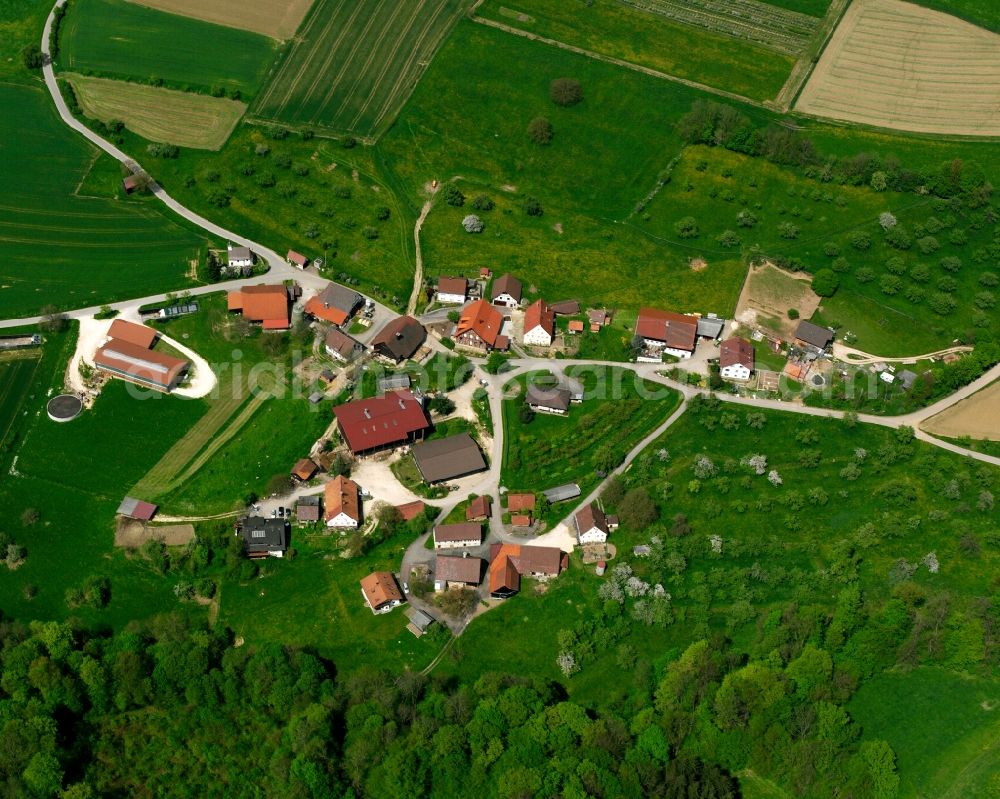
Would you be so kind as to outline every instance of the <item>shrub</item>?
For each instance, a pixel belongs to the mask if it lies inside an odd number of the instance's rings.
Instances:
[[[784,239],[796,239],[799,234],[799,227],[789,222],[783,222],[778,225],[778,232],[780,237]]]
[[[916,242],[919,250],[926,255],[937,251],[940,247],[940,245],[936,238],[932,236],[924,236]]]
[[[841,250],[839,246],[834,242],[826,242],[823,246],[824,254],[828,257],[835,257],[840,255]]]
[[[25,46],[21,51],[22,63],[25,68],[31,70],[41,69],[44,65],[45,60],[39,45],[35,43]]]
[[[262,157],[267,156],[270,152],[270,148],[267,144],[261,143],[256,146],[255,150],[255,154]]]
[[[897,219],[891,212],[884,212],[879,215],[878,220],[883,230],[887,231],[893,228],[897,225]]]
[[[717,242],[722,248],[730,249],[739,246],[741,242],[741,240],[737,233],[731,230],[726,230],[716,238]]]
[[[494,201],[487,195],[482,192],[474,197],[471,203],[472,208],[478,211],[489,211],[494,209]]]
[[[546,145],[551,142],[553,135],[553,130],[550,121],[544,117],[535,117],[528,125],[527,132],[529,137],[535,144]]]
[[[885,172],[881,171],[877,171],[872,174],[870,181],[870,185],[873,190],[877,192],[882,192],[886,190],[887,186],[887,176]]]
[[[737,215],[737,222],[739,227],[752,228],[758,221],[756,216],[748,209],[742,209]]]
[[[445,191],[444,198],[447,204],[456,207],[460,207],[464,205],[466,197],[456,185],[449,185]]]
[[[958,284],[956,280],[948,275],[939,280],[936,287],[938,291],[949,293],[953,293],[958,289]]]
[[[902,279],[895,275],[883,275],[880,281],[880,289],[885,295],[892,296],[896,294],[902,289],[903,283]]]
[[[898,250],[908,250],[912,244],[911,236],[902,228],[897,226],[887,230],[885,240],[888,245]]]
[[[789,308],[787,312],[787,318],[794,320],[800,318],[800,312],[795,308]]]
[[[812,290],[818,295],[822,297],[830,297],[834,295],[839,287],[839,278],[831,269],[821,269],[816,272],[812,280]]]
[[[958,257],[952,256],[947,256],[938,261],[941,268],[948,272],[957,272],[961,269],[962,263]]]
[[[957,301],[952,295],[939,292],[931,295],[928,304],[932,311],[942,316],[946,316],[952,313],[957,306]]]
[[[379,232],[377,228],[370,226],[366,226],[361,231],[364,238],[368,240],[376,240],[379,236]]]
[[[856,280],[860,283],[867,283],[872,281],[876,277],[874,270],[866,266],[858,269],[855,273]]]
[[[380,221],[384,221],[389,219],[391,215],[391,211],[388,207],[384,206],[380,206],[376,211],[376,218]]]
[[[845,273],[850,271],[850,265],[846,258],[842,257],[838,257],[832,262],[831,267],[832,270],[837,273]]]
[[[901,275],[906,272],[906,262],[899,256],[888,259],[886,262],[886,267],[891,274]]]
[[[699,234],[699,230],[697,222],[694,217],[689,216],[683,218],[674,224],[675,231],[680,238],[685,239],[696,238]]]
[[[855,231],[850,237],[850,243],[857,251],[867,251],[871,246],[871,237],[866,231]]]
[[[340,185],[342,186],[336,186],[333,191],[334,194],[337,198],[346,200],[351,199],[352,195],[351,187]]]
[[[993,287],[997,285],[1000,280],[996,274],[991,272],[983,272],[980,276],[978,282],[982,285],[988,287]]]
[[[582,88],[578,80],[571,78],[557,78],[550,83],[550,99],[556,104],[565,107],[573,106],[578,103],[583,99]]]
[[[484,228],[484,224],[478,216],[470,214],[463,219],[462,224],[467,233],[472,233],[476,234],[482,232]]]
[[[543,209],[539,201],[535,198],[530,196],[525,199],[524,208],[525,213],[530,216],[543,216]]]
[[[912,280],[918,283],[924,283],[928,281],[931,275],[929,266],[922,264],[918,264],[911,269],[909,275]]]
[[[993,308],[996,303],[996,298],[993,292],[985,290],[979,292],[975,295],[974,302],[977,307],[982,310],[988,310]]]

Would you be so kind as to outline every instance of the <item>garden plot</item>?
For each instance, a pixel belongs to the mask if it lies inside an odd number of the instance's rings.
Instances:
[[[908,131],[961,135],[1000,135],[1000,35],[982,29],[951,16],[896,0],[857,0],[846,13],[801,94],[795,108],[800,111],[826,117]]]
[[[769,328],[777,321],[777,331],[787,338],[791,338],[798,323],[788,317],[787,312],[793,308],[797,310],[799,318],[809,319],[819,306],[820,298],[812,290],[808,275],[796,276],[769,263],[750,269],[738,304],[736,316],[737,320],[749,326],[762,325]]]
[[[1000,442],[1000,382],[996,382],[933,417],[921,425],[924,430],[933,434],[951,438],[967,437]]]

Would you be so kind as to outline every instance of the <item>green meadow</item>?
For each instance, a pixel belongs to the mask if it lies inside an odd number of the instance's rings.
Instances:
[[[7,112],[0,116],[0,134],[6,179],[0,187],[0,244],[5,255],[0,263],[0,317],[34,316],[47,303],[63,308],[82,307],[189,286],[190,260],[203,258],[206,240],[183,223],[161,212],[158,202],[151,199],[101,199],[78,195],[91,189],[85,185],[89,171],[97,157],[94,149],[59,120],[44,89],[22,85],[0,84],[0,101]]]
[[[536,0],[512,5],[501,0],[488,0],[476,10],[477,15],[530,33],[623,60],[760,101],[771,99],[779,92],[794,65],[794,58],[736,38],[676,22],[654,13],[643,11],[613,0],[597,0],[585,4],[567,3],[560,0]]]
[[[276,54],[276,44],[265,36],[160,11],[123,0],[74,0],[61,26],[58,65],[66,70],[142,82],[161,81],[174,88],[206,90],[216,87],[231,93],[238,91],[244,100],[255,94]]]

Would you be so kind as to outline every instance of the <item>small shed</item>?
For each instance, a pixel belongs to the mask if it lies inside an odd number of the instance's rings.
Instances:
[[[157,511],[158,507],[157,505],[143,501],[130,497],[125,497],[117,509],[117,514],[141,521],[147,521],[151,520]]]
[[[546,500],[551,504],[575,498],[580,496],[581,490],[578,484],[572,483],[559,486],[543,491]]]

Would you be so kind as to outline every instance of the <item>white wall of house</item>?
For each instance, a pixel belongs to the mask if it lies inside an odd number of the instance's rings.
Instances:
[[[268,551],[268,556],[280,558],[283,558],[284,554],[281,550],[277,550],[275,551]]]
[[[503,305],[510,309],[517,309],[519,305],[518,301],[508,293],[504,292],[497,296],[493,301],[493,305]]]
[[[552,337],[544,327],[538,325],[529,331],[525,331],[522,342],[526,345],[549,346],[552,344]]]
[[[595,527],[586,531],[580,532],[578,537],[580,544],[601,543],[605,543],[607,540],[607,535],[605,532]]]
[[[530,404],[531,409],[537,412],[539,412],[560,415],[565,415],[566,411],[561,409],[553,408],[542,405]]]
[[[448,293],[438,292],[436,295],[436,302],[443,304],[464,304],[466,300],[466,295],[460,295],[452,293]]]
[[[723,378],[745,381],[749,379],[751,375],[751,370],[746,366],[742,364],[733,364],[720,369],[720,373]]]
[[[342,529],[356,529],[358,526],[358,520],[354,519],[345,513],[343,512],[329,519],[326,523],[328,527]]]
[[[434,545],[436,549],[451,549],[472,547],[481,545],[481,539],[473,539],[461,541],[437,541],[435,536]]]
[[[347,361],[338,351],[334,349],[329,347],[325,347],[327,354],[336,360],[340,362],[346,363]]]

